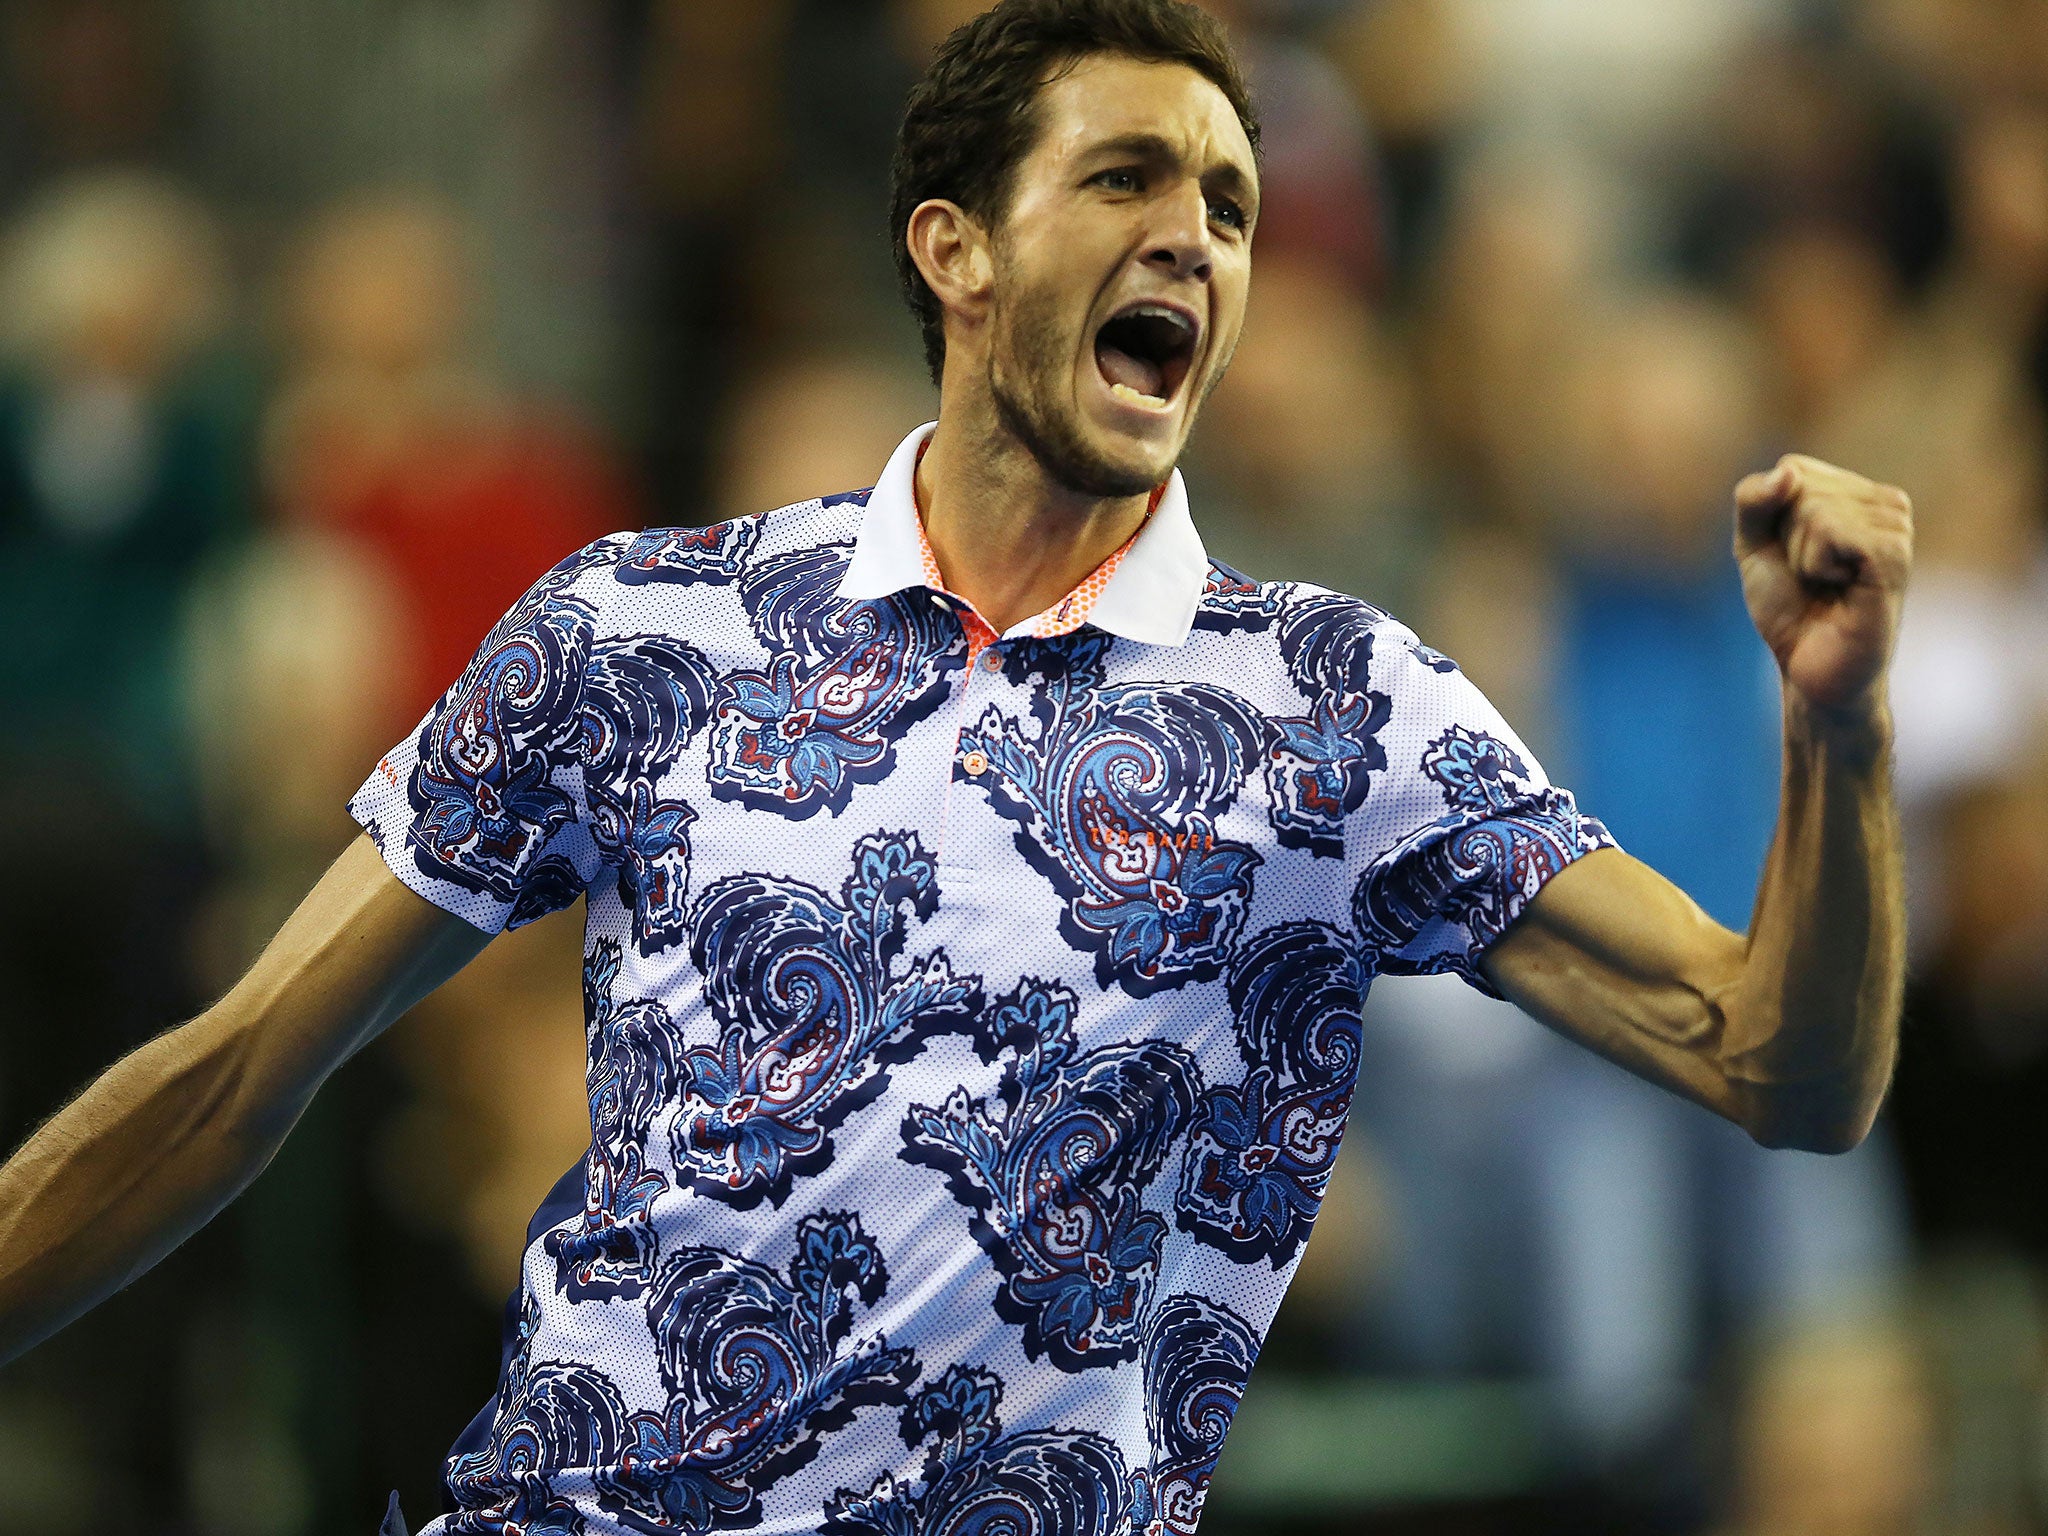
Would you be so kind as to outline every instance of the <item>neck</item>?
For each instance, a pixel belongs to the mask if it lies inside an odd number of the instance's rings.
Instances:
[[[1149,511],[1149,495],[1105,499],[1082,495],[1054,482],[1028,450],[1002,425],[991,401],[981,412],[943,412],[916,472],[917,495],[927,535],[948,588],[969,603],[999,633],[1059,602],[1135,533]]]

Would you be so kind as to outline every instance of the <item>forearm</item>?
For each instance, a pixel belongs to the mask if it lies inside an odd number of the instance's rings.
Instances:
[[[392,877],[367,839],[358,839],[328,872],[233,991],[202,1017],[153,1041],[116,1064],[0,1167],[0,1364],[12,1358],[139,1275],[212,1217],[262,1170],[329,1072],[475,954],[487,940],[476,929],[423,901]]]
[[[11,1360],[141,1274],[219,1212],[268,1163],[289,1121],[273,1113],[259,1121],[249,1115],[250,1036],[219,1010],[158,1038],[116,1063],[0,1167],[0,1362]]]
[[[1890,788],[1891,719],[1885,706],[1827,716],[1788,691],[1779,824],[1763,875],[1739,978],[1729,992],[1720,1061],[1740,1118],[1761,1141],[1827,1150],[1851,1146],[1866,1133],[1883,1097],[1895,1061],[1904,969],[1903,886],[1897,820]]]

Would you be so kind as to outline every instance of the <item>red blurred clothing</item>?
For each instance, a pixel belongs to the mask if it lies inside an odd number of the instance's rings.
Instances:
[[[298,515],[359,542],[388,569],[410,631],[393,660],[393,708],[407,724],[417,719],[456,680],[487,632],[540,572],[602,534],[638,525],[633,506],[611,463],[589,434],[560,416],[522,405],[489,412],[457,413],[395,434],[329,419],[303,438],[294,504]]]

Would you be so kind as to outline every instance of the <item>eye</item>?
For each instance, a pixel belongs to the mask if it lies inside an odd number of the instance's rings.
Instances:
[[[1142,190],[1142,180],[1138,171],[1130,167],[1118,167],[1102,171],[1090,178],[1091,182],[1113,192],[1137,192]]]
[[[1226,198],[1212,198],[1209,205],[1210,215],[1215,222],[1241,233],[1247,228],[1247,220],[1244,209],[1236,203]]]

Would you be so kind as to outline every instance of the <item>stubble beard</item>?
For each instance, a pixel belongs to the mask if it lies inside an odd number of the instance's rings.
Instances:
[[[1059,361],[1067,355],[1050,299],[1014,288],[998,298],[999,319],[987,366],[988,389],[1003,427],[1021,444],[1051,481],[1074,494],[1100,499],[1128,498],[1144,494],[1155,488],[1154,476],[1112,463],[1089,444],[1072,412],[1058,404]]]

